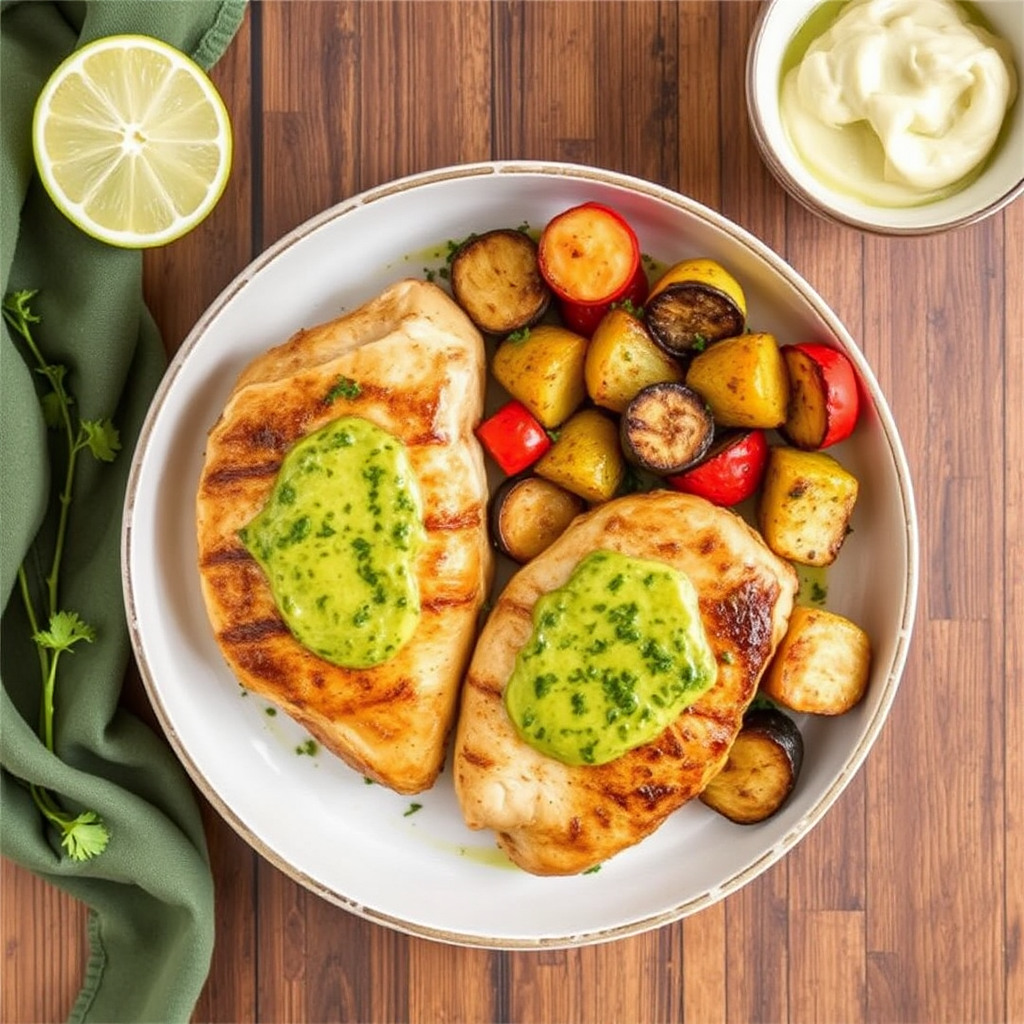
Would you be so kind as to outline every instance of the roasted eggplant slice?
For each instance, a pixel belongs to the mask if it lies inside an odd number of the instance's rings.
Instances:
[[[450,279],[454,297],[480,330],[490,334],[505,334],[519,330],[538,321],[546,311],[551,299],[551,292],[540,273],[537,260],[537,247],[532,238],[523,231],[510,229],[497,229],[468,238],[451,258]]]
[[[803,752],[802,735],[792,718],[773,707],[757,707],[747,712],[741,729],[720,772],[711,779],[699,797],[702,802],[735,823],[751,824],[763,821],[780,809],[794,788],[802,766]]]
[[[682,383],[667,381],[649,385],[641,389],[628,404],[620,420],[621,444],[627,459],[641,468],[659,475],[677,474],[700,460],[710,448],[714,434],[714,423],[711,413],[702,397]]]
[[[586,507],[584,499],[541,477],[529,475],[507,479],[497,490],[492,500],[490,513],[492,539],[497,549],[518,563],[525,563],[546,549]]]
[[[713,342],[741,334],[745,323],[744,312],[726,292],[702,282],[681,281],[670,285],[650,296],[645,307],[645,319],[651,335],[669,353],[678,357],[694,354]]]

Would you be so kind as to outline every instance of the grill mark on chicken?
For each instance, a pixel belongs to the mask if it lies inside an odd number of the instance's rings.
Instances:
[[[442,532],[476,528],[481,524],[483,517],[482,506],[477,505],[463,510],[457,513],[448,513],[424,516],[424,526],[430,532]]]
[[[494,760],[486,755],[472,749],[468,749],[462,754],[466,761],[476,767],[487,769],[493,766]]]
[[[259,463],[245,464],[230,464],[221,468],[215,469],[205,475],[203,485],[205,490],[215,490],[241,481],[252,480],[273,479],[278,474],[281,464],[280,460]]]
[[[743,653],[745,658],[763,660],[771,646],[772,630],[771,611],[779,592],[778,584],[770,588],[755,580],[745,580],[723,599],[709,603],[707,609],[702,608],[716,628],[715,632],[727,638]]]
[[[268,618],[263,620],[246,621],[222,631],[219,635],[224,643],[236,646],[258,643],[282,635],[290,635],[288,628],[280,618]]]
[[[203,558],[200,564],[205,567],[211,567],[245,561],[254,561],[252,555],[242,546],[226,547],[213,551]]]
[[[437,613],[447,610],[459,608],[476,603],[478,595],[475,590],[471,593],[466,593],[455,596],[441,596],[429,599],[421,602],[421,610]]]

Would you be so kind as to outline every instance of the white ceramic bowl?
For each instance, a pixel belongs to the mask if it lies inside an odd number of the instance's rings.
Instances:
[[[818,215],[867,231],[891,235],[924,235],[960,227],[994,214],[1024,192],[1024,0],[975,0],[974,4],[994,30],[1013,47],[1018,80],[1018,98],[1010,111],[1007,133],[990,163],[972,183],[953,195],[917,207],[893,208],[872,205],[828,188],[812,175],[792,147],[779,115],[780,67],[788,43],[822,0],[767,0],[758,15],[747,53],[746,96],[751,129],[765,163],[780,183],[796,199]]]
[[[669,190],[627,176],[573,165],[520,162],[446,168],[381,186],[329,209],[281,239],[241,274],[202,316],[173,361],[152,406],[134,457],[125,508],[123,535],[124,594],[133,645],[152,704],[175,750],[205,796],[254,848],[309,889],[363,917],[412,933],[459,944],[509,948],[587,944],[638,932],[700,910],[746,884],[791,849],[828,811],[863,762],[889,714],[906,658],[915,610],[918,570],[917,531],[909,471],[892,416],[860,349],[814,289],[767,247],[725,218]],[[557,213],[586,199],[606,203],[625,214],[638,232],[644,252],[665,260],[708,254],[728,266],[747,290],[750,324],[786,340],[818,339],[845,351],[857,369],[865,408],[855,434],[831,451],[862,481],[852,532],[828,578],[829,607],[857,621],[873,638],[874,660],[867,696],[855,709],[835,719],[804,718],[804,765],[796,791],[781,811],[760,825],[737,826],[695,801],[676,812],[655,834],[606,863],[598,874],[565,878],[538,878],[512,868],[498,856],[492,835],[471,832],[462,821],[448,773],[414,802],[371,784],[328,753],[298,756],[307,737],[301,728],[253,695],[245,699],[219,653],[205,614],[196,566],[195,495],[207,432],[218,417],[239,372],[254,357],[303,327],[337,316],[401,277],[423,275],[424,266],[444,264],[445,242],[494,227],[543,224]]]

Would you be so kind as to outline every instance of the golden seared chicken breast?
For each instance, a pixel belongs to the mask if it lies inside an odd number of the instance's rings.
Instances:
[[[197,497],[198,566],[208,615],[222,654],[242,685],[280,706],[355,770],[403,794],[430,788],[442,766],[461,684],[493,570],[486,530],[487,491],[483,456],[473,433],[483,410],[485,351],[480,333],[442,290],[420,280],[398,282],[365,305],[328,323],[305,330],[254,360],[240,376],[209,436]]]
[[[545,876],[582,872],[647,837],[675,810],[698,794],[724,763],[761,676],[785,630],[797,590],[794,568],[774,555],[742,519],[699,498],[666,490],[618,498],[578,518],[552,546],[516,573],[496,603],[476,645],[463,690],[454,754],[454,782],[461,809],[470,828],[494,830],[500,847],[524,870]]]

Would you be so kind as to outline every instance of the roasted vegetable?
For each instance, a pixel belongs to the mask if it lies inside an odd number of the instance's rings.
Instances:
[[[752,824],[763,821],[779,810],[794,789],[801,769],[803,757],[803,740],[797,726],[785,713],[772,708],[760,707],[748,711],[723,767],[710,781],[700,795],[702,802],[735,823]]]
[[[576,413],[563,425],[553,446],[535,466],[536,473],[591,502],[603,502],[614,496],[625,474],[625,461],[620,447],[617,425],[611,418],[597,409],[587,408]]]
[[[549,305],[551,294],[538,269],[536,243],[523,230],[497,229],[470,238],[460,246],[451,259],[450,281],[454,297],[480,330],[493,334],[507,334],[539,321]]]
[[[747,431],[734,431],[716,439],[705,457],[696,465],[680,474],[668,476],[667,481],[674,489],[702,497],[720,506],[733,506],[752,496],[761,484],[767,463],[768,443],[764,431],[756,429]]]
[[[537,461],[551,446],[551,439],[542,426],[522,403],[512,399],[476,428],[476,435],[487,452],[507,475],[517,474]]]
[[[783,432],[789,441],[797,447],[810,450],[826,448],[848,437],[855,427],[859,411],[859,391],[853,368],[848,358],[840,351],[818,343],[802,343],[782,347],[781,352],[786,363],[790,385],[790,396]]]
[[[596,304],[582,304],[561,299],[557,303],[559,312],[565,325],[571,329],[587,337],[592,337],[600,322],[609,311],[618,307],[636,313],[641,312],[649,291],[649,283],[646,271],[641,260],[632,280],[623,293],[614,300]]]
[[[503,482],[491,499],[490,520],[492,540],[499,551],[520,563],[525,563],[546,549],[586,507],[586,502],[580,497],[541,477],[530,475],[511,478]]]
[[[560,326],[543,324],[506,339],[499,346],[492,361],[492,374],[509,394],[523,403],[545,428],[554,428],[567,419],[586,397],[584,374],[587,339]]]
[[[682,381],[684,374],[679,364],[653,342],[642,321],[624,309],[614,309],[604,316],[591,338],[586,354],[584,373],[587,392],[594,403],[618,413],[622,412],[637,393],[647,385],[667,381]]]
[[[769,547],[781,557],[803,564],[819,566],[831,564],[836,558],[848,532],[848,526],[858,495],[858,480],[829,455],[780,446],[771,448],[757,512],[758,527]]]
[[[543,229],[538,245],[538,263],[544,279],[560,299],[583,305],[593,305],[611,302],[622,296],[633,280],[640,261],[639,242],[630,225],[615,211],[599,203],[588,202],[568,209],[555,217]]]
[[[726,427],[756,428],[771,429],[780,426],[786,419],[789,388],[787,371],[774,336],[764,333],[747,333],[717,342],[692,360],[686,374],[686,383],[703,396],[711,407],[716,423]]]
[[[860,701],[867,689],[871,660],[871,647],[867,633],[848,619],[831,611],[799,605],[793,609],[788,628],[761,683],[761,689],[764,694],[793,711],[824,715],[842,715]]]
[[[712,442],[714,434],[714,422],[703,398],[685,385],[677,382],[662,382],[646,386],[631,400],[620,420],[620,438],[625,457],[636,466],[660,476],[678,473],[695,463],[706,453]]]
[[[711,260],[702,258],[683,261],[673,266],[661,276],[651,289],[645,308],[647,323],[653,338],[672,355],[687,356],[717,341],[740,334],[744,328],[746,317],[746,300],[741,286],[721,265]]]

